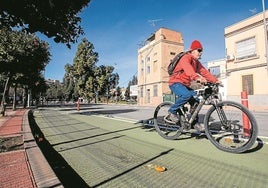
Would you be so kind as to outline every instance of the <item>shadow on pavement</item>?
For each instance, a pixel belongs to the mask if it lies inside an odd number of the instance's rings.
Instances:
[[[132,109],[122,109],[118,110],[95,110],[95,111],[93,110],[85,112],[76,112],[82,115],[91,115],[95,114],[106,115],[110,115],[117,114],[128,113],[133,112],[138,110]]]
[[[117,176],[114,176],[104,181],[99,183],[99,184],[93,186],[96,187],[103,185],[108,182],[121,176],[136,169],[137,168],[142,166],[148,163],[149,162],[154,160],[164,155],[165,155],[174,150],[175,149],[169,149],[169,150],[161,152],[160,154],[145,161],[125,171],[116,175]]]
[[[257,138],[257,146],[252,148],[252,149],[246,151],[243,153],[250,153],[255,152],[261,149],[261,147],[262,149],[264,144],[263,141],[259,138]]]
[[[88,110],[94,110],[101,109],[103,108],[98,108],[86,107],[82,107],[84,108],[80,108],[79,111]],[[61,109],[58,111],[72,111],[77,110],[76,107],[74,108],[67,108]]]
[[[196,132],[184,132],[176,139],[174,140],[186,140],[194,138],[197,139],[208,139],[205,133],[204,132],[200,133]],[[156,131],[154,127],[154,119],[152,118],[144,120],[142,120],[138,121],[136,124],[138,123],[142,125],[143,129],[147,129],[151,132]],[[264,144],[262,140],[259,138],[257,138],[257,142],[256,146],[242,153],[250,153],[255,152],[263,148]],[[201,122],[199,118],[199,122],[203,123],[204,116],[201,116]],[[183,134],[183,138],[182,136]]]
[[[70,187],[70,188],[75,187],[89,187],[87,184],[73,169],[65,160],[50,144],[45,138],[43,134],[38,126],[35,121],[34,117],[32,113],[29,113],[29,120],[30,126],[32,130],[32,134],[33,134],[36,141],[43,154],[53,170],[61,182],[63,186],[67,188]]]

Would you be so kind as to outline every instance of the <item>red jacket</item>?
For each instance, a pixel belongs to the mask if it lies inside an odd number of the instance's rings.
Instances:
[[[217,80],[206,68],[205,69],[198,59],[197,61],[189,52],[182,57],[181,58],[179,62],[175,68],[172,75],[170,76],[169,81],[169,85],[171,85],[178,82],[183,84],[186,86],[190,86],[191,82],[191,81],[196,80],[202,76],[209,82],[215,83]]]

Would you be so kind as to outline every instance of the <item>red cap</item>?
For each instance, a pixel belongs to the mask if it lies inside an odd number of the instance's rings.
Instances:
[[[202,45],[198,40],[194,40],[191,45],[190,50],[201,49],[203,49]]]

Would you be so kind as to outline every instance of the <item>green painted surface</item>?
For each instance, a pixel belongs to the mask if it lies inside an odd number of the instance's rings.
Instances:
[[[221,151],[216,148],[205,138],[197,139],[183,134],[178,140],[166,140],[161,137],[152,129],[146,129],[138,123],[134,123],[115,119],[111,117],[99,116],[87,114],[74,113],[72,114],[53,109],[43,109],[45,110],[35,111],[34,115],[38,125],[51,145],[59,152],[78,174],[87,182],[90,187],[98,186],[99,187],[259,187],[267,187],[268,183],[268,146],[264,145],[258,150],[252,149],[250,152],[242,154],[233,154]],[[155,165],[159,165],[168,168],[165,172],[160,173],[151,168]]]

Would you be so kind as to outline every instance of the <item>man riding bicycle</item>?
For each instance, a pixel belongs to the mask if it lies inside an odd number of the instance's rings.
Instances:
[[[171,90],[174,94],[178,96],[178,97],[174,104],[170,107],[169,111],[170,115],[169,114],[169,119],[175,123],[179,123],[179,119],[176,114],[179,107],[188,102],[192,105],[197,101],[194,97],[196,94],[194,90],[190,88],[191,82],[193,81],[197,81],[204,85],[207,82],[217,83],[221,83],[200,63],[201,56],[203,51],[203,48],[201,44],[198,40],[194,40],[191,44],[190,48],[187,52],[179,61],[179,62],[175,68],[172,75],[170,75],[169,82],[169,86]],[[193,124],[194,128],[199,131],[203,131],[202,126],[198,122],[198,118]]]

